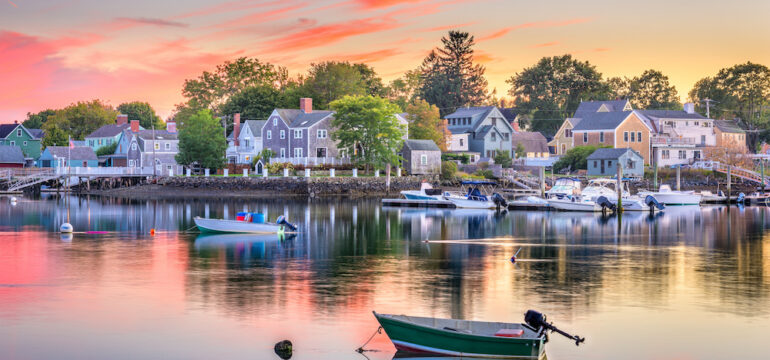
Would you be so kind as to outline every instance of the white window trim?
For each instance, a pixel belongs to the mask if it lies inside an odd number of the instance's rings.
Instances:
[[[285,139],[285,130],[280,130],[280,139]]]
[[[281,148],[280,151],[280,158],[285,158],[286,152],[285,153],[285,148]]]
[[[168,143],[165,143],[165,150],[170,151],[171,146],[170,145],[172,144]]]
[[[267,135],[266,133],[267,139],[272,139],[272,134],[271,130],[267,130]]]
[[[295,158],[299,158],[303,157],[302,152],[302,148],[295,148],[294,151],[294,156]]]
[[[132,143],[131,146],[131,150],[136,151],[137,149],[137,145],[136,143]]]
[[[420,159],[421,165],[427,165],[427,155],[423,154],[424,155],[421,155]]]
[[[302,139],[302,130],[294,130],[294,138],[297,139]]]

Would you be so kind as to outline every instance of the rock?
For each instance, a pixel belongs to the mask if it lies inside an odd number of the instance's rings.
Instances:
[[[291,358],[293,351],[293,347],[292,343],[288,340],[284,340],[275,344],[274,349],[275,353],[282,359],[286,360]]]

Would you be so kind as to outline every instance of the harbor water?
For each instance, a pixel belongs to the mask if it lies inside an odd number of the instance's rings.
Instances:
[[[244,199],[134,200],[106,198],[46,195],[38,199],[20,198],[13,206],[7,197],[0,197],[0,359],[278,359],[272,345],[285,338],[294,342],[294,359],[392,359],[396,351],[384,334],[375,336],[363,355],[355,352],[379,327],[371,312],[522,323],[525,310],[538,309],[560,328],[587,338],[580,347],[554,333],[545,349],[549,359],[767,359],[770,347],[766,337],[770,330],[770,209],[763,207],[670,207],[660,214],[626,213],[621,218],[597,214],[518,211],[500,214],[485,210],[414,209],[382,208],[379,199]],[[241,211],[261,212],[271,221],[281,214],[299,226],[299,234],[285,236],[201,235],[192,231],[194,217],[233,218]],[[76,233],[70,236],[55,232],[68,218]],[[521,248],[516,263],[510,257]]]

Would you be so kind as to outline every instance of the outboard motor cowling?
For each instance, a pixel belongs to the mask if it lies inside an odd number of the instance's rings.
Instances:
[[[736,200],[737,203],[741,204],[745,202],[745,194],[741,192],[738,196]]]
[[[548,323],[545,315],[537,311],[533,310],[528,310],[525,314],[525,323],[529,326],[537,331],[541,329],[550,331],[558,333],[570,339],[575,341],[575,344],[579,346],[579,344],[585,341],[585,338],[582,338],[576,335],[571,335],[555,327],[552,323]]]
[[[653,207],[657,207],[659,210],[663,210],[665,208],[664,204],[658,202],[656,198],[655,197],[651,195],[647,195],[644,201],[647,206],[652,210]]]
[[[507,202],[504,198],[503,196],[498,193],[493,193],[492,196],[492,200],[496,206],[504,208],[507,208]]]
[[[607,197],[603,196],[599,196],[596,200],[595,202],[604,209],[608,209],[614,212],[616,209],[616,205],[609,201]]]
[[[292,231],[296,231],[297,229],[298,228],[294,225],[288,222],[283,215],[280,215],[276,220],[276,224],[283,225]]]

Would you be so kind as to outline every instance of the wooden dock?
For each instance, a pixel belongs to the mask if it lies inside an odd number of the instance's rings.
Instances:
[[[444,200],[422,200],[400,199],[382,199],[382,206],[405,207],[414,207],[447,208],[457,208],[452,202]]]

